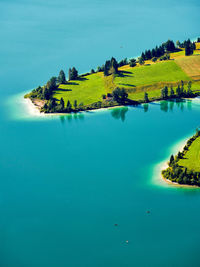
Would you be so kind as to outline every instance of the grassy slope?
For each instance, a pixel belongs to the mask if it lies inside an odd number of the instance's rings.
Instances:
[[[198,137],[192,144],[189,149],[189,150],[186,154],[184,159],[179,160],[178,164],[181,166],[187,167],[188,169],[193,170],[199,172],[200,172],[200,137]]]
[[[102,73],[97,73],[85,76],[85,79],[74,81],[70,83],[60,85],[54,96],[59,100],[62,96],[66,104],[69,99],[72,104],[76,99],[78,103],[82,102],[86,105],[102,100],[102,95],[112,91],[117,86],[126,88],[130,99],[137,100],[143,100],[144,96],[144,92],[148,92],[150,98],[160,96],[160,90],[166,85],[175,84],[181,80],[186,81],[192,80],[191,78],[200,74],[200,55],[196,56],[184,57],[184,50],[179,52],[173,53],[170,56],[173,60],[154,63],[151,61],[145,61],[146,66],[139,66],[132,68],[128,66],[123,66],[120,70],[122,75],[117,77],[114,80],[112,76],[104,77]],[[200,90],[200,81],[193,83],[192,90]],[[195,55],[200,54],[200,50],[195,50]],[[200,43],[197,44],[197,49],[200,49]],[[195,68],[193,66],[195,60]]]
[[[165,84],[163,82],[167,83],[181,81],[179,80],[187,81],[191,80],[189,76],[185,74],[181,68],[173,61],[162,61],[164,62],[152,63],[151,65],[135,67],[136,68],[127,68],[123,72],[121,76],[115,78],[115,82],[117,86],[127,88],[129,94],[129,98],[135,100],[143,99],[145,91],[149,92],[149,97],[160,97],[160,89],[164,87]]]
[[[164,62],[159,62],[155,64],[150,65],[127,69],[126,72],[122,72],[123,76],[119,77],[121,76],[115,78],[115,82],[118,86],[128,88],[136,86],[147,85],[148,85],[160,82],[160,81],[165,82],[173,82],[183,80],[187,81],[190,80],[190,79],[174,61],[162,61]]]
[[[70,82],[67,82],[67,84],[63,84],[59,86],[59,89],[55,91],[54,97],[57,99],[63,98],[66,104],[68,100],[68,98],[73,105],[75,99],[79,103],[83,102],[84,105],[91,104],[95,102],[103,100],[102,99],[102,94],[106,94],[106,90],[104,86],[103,74],[101,73],[96,73],[94,74],[88,75],[84,77],[83,78],[82,80],[78,80]]]

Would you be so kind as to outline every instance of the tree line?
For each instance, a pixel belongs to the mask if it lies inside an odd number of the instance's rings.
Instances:
[[[185,48],[185,55],[187,56],[192,55],[194,50],[196,50],[196,46],[195,42],[191,42],[191,40],[189,39],[182,42],[182,43],[179,41],[176,42],[177,46],[181,48]],[[198,39],[197,40],[198,42]]]
[[[192,91],[192,83],[190,80],[187,84],[187,88],[185,88],[184,83],[182,80],[174,90],[173,86],[172,85],[169,89],[168,86],[166,86],[163,88],[161,90],[160,100],[164,100],[176,98],[184,98],[193,97],[197,95]],[[149,97],[147,92],[145,92],[144,95],[144,102],[146,103],[150,102]]]

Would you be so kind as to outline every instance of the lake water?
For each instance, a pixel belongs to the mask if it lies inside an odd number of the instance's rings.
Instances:
[[[190,266],[199,266],[200,212],[200,190],[173,187],[166,184],[160,179],[159,164],[169,158],[170,154],[176,152],[177,146],[191,136],[200,124],[200,99],[180,103],[172,102],[155,103],[135,108],[120,108],[104,111],[84,113],[78,115],[35,117],[30,115],[22,97],[23,93],[43,83],[62,68],[66,71],[74,65],[83,73],[101,64],[110,57],[114,56],[119,59],[140,54],[142,50],[152,47],[169,38],[182,40],[189,37],[194,38],[199,35],[199,1],[147,1],[90,1],[45,1],[1,0],[0,5],[0,30],[1,34],[0,51],[0,212],[0,266],[35,266]]]

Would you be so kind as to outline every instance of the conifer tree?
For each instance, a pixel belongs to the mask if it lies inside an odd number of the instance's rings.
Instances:
[[[61,109],[64,110],[64,106],[65,104],[63,98],[61,98],[60,101]]]
[[[136,66],[136,59],[132,58],[134,59],[130,59],[129,63],[130,67],[132,67]]]
[[[78,77],[78,72],[74,66],[71,71],[72,73],[72,80],[76,80]]]
[[[166,85],[161,91],[161,95],[162,99],[167,99],[168,97],[168,88]]]
[[[187,94],[188,96],[192,95],[192,89],[191,91],[192,82],[190,80],[188,83],[187,90]]]
[[[69,100],[68,100],[67,104],[67,108],[66,106],[68,112],[70,112],[72,107],[72,106]]]
[[[170,158],[169,166],[172,166],[170,165],[174,163],[174,156],[172,154]]]
[[[148,93],[146,91],[144,94],[144,102],[147,103],[149,102]]]
[[[176,93],[177,97],[181,97],[181,92],[180,85],[178,85],[178,87],[176,89]]]
[[[66,81],[66,79],[65,74],[63,70],[61,70],[58,77],[58,81],[60,84],[64,84]]]
[[[174,86],[171,86],[170,91],[170,97],[173,98],[175,94],[173,87]]]
[[[77,100],[74,100],[74,107],[76,111],[77,108]]]

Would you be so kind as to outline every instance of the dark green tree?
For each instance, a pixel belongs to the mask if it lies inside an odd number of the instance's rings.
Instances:
[[[182,159],[182,154],[179,150],[177,157],[178,159]]]
[[[70,112],[72,108],[72,106],[69,100],[68,100],[66,108],[67,111]]]
[[[163,99],[167,99],[168,97],[168,88],[166,85],[161,91],[161,96]]]
[[[61,70],[58,77],[58,81],[60,84],[64,84],[66,82],[66,78],[65,74],[63,70]]]
[[[185,56],[188,56],[193,54],[193,47],[192,43],[187,42],[185,45]]]
[[[78,72],[74,66],[72,69],[70,67],[69,72],[69,80],[77,80],[78,78]]]
[[[129,63],[130,67],[132,67],[136,66],[136,59],[132,58],[133,59],[130,59]]]
[[[174,157],[175,156],[171,155],[169,165],[170,167],[174,162]]]
[[[146,58],[145,59],[145,55],[144,52],[142,52],[141,57],[143,60],[144,62]]]
[[[57,79],[56,77],[52,77],[47,83],[45,87],[46,88],[44,92],[43,97],[45,96],[45,100],[46,98],[47,100],[52,98],[53,92],[56,88],[57,90],[57,84],[56,86]]]
[[[144,102],[147,103],[149,102],[148,93],[146,91],[144,94]]]
[[[74,100],[74,108],[76,111],[77,107],[77,100]]]
[[[124,88],[121,88],[123,89],[117,87],[117,88],[114,89],[112,95],[113,93],[113,99],[118,102],[125,101],[127,99],[128,95],[128,94]]]
[[[173,41],[172,40],[168,40],[167,42],[163,44],[164,47],[166,51],[173,52],[175,51],[175,45]]]
[[[57,78],[55,77],[53,77],[48,81],[46,86],[48,90],[53,91],[55,89],[56,89],[57,86],[56,85]]]
[[[61,98],[60,101],[60,105],[62,110],[64,110],[65,103],[64,102],[63,98]]]
[[[178,87],[176,89],[176,93],[177,97],[179,97],[180,99],[181,95],[181,91],[180,86],[179,84]]]
[[[171,86],[170,91],[170,96],[172,99],[175,95],[175,93],[173,87],[174,86]]]
[[[193,82],[189,81],[187,87],[187,94],[188,96],[192,95],[192,91],[191,86],[192,88],[192,83]]]
[[[142,57],[139,57],[138,61],[140,65],[143,65],[144,63],[144,61]]]
[[[120,87],[119,89],[118,87],[114,89],[112,93],[113,94],[113,98],[115,101],[119,101],[120,97],[120,91],[121,93]]]
[[[78,72],[74,66],[72,69],[72,80],[76,80],[78,77]]]
[[[115,74],[119,73],[118,72],[118,64],[117,60],[113,57],[111,59],[111,69],[112,67],[114,71],[112,72]]]
[[[54,99],[50,99],[49,102],[48,106],[50,111],[53,112],[55,111],[56,103],[55,99],[53,98]]]
[[[121,100],[124,101],[128,98],[128,94],[124,88],[122,88],[120,94]]]
[[[111,67],[110,61],[109,60],[105,62],[104,72],[104,76],[108,76],[109,75],[109,71]]]

